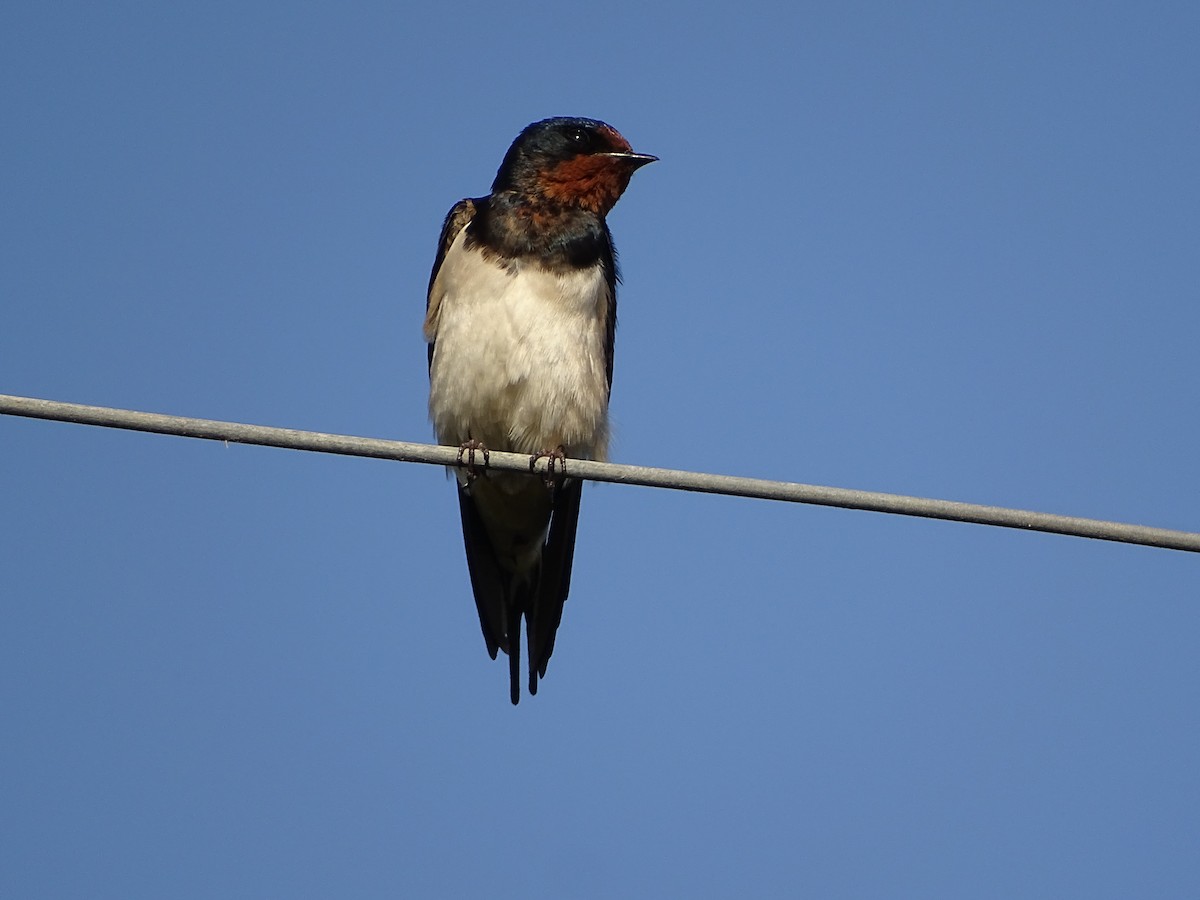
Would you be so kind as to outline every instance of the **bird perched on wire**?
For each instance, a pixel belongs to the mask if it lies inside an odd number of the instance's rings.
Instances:
[[[468,466],[455,472],[469,573],[485,643],[493,660],[501,649],[509,656],[511,701],[518,704],[520,693],[520,624],[524,617],[528,646],[530,695],[547,669],[569,587],[582,483],[567,477],[567,458],[605,460],[608,440],[608,408],[612,377],[618,271],[606,216],[627,186],[634,171],[657,158],[633,152],[630,143],[608,124],[587,118],[550,118],[527,126],[508,149],[487,197],[459,200],[445,218],[429,286],[424,334],[429,344],[430,414],[440,443],[459,446]],[[489,449],[531,454],[531,471],[539,458],[549,457],[547,477],[485,471]]]

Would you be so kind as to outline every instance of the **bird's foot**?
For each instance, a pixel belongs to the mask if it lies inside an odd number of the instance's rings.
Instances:
[[[482,469],[486,470],[490,463],[490,453],[486,446],[480,441],[470,438],[459,447],[457,458],[458,465],[466,469],[468,485],[474,481],[480,473],[476,461],[476,454],[481,452],[483,458]]]
[[[530,461],[530,471],[535,472],[538,459],[546,458],[547,462],[543,478],[547,487],[552,488],[566,476],[566,457],[564,448],[560,445],[555,449],[538,451],[532,455]]]

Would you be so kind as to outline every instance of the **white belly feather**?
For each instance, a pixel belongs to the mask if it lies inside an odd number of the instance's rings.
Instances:
[[[606,282],[600,267],[554,273],[524,261],[512,274],[474,249],[464,249],[465,228],[448,251],[433,286],[427,336],[437,338],[431,372],[430,414],[440,443],[456,445],[475,438],[491,449],[530,453],[563,447],[568,457],[605,459],[608,439],[605,336]]]

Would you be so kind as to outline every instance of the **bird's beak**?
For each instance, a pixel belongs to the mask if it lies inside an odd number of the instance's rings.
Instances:
[[[627,152],[606,152],[599,155],[623,161],[630,165],[630,169],[635,169],[647,164],[658,161],[658,157],[652,155]]]

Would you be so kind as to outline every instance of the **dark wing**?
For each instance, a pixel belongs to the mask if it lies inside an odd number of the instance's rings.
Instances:
[[[536,695],[538,678],[545,675],[548,661],[553,651],[556,633],[561,621],[563,608],[568,596],[583,482],[578,480],[568,480],[555,488],[553,511],[549,533],[542,553],[540,573],[530,609],[526,613],[529,662],[529,692]]]
[[[502,570],[475,502],[465,486],[458,485],[458,493],[463,533],[470,579],[483,634],[489,655],[495,660],[499,648],[508,653],[510,649],[507,634],[506,596],[510,580]]]
[[[469,223],[476,213],[477,206],[483,202],[483,198],[477,199],[468,198],[459,201],[450,210],[445,218],[439,239],[437,253],[430,277],[427,293],[426,320],[426,335],[429,339],[428,354],[428,364],[431,369],[434,352],[435,341],[431,333],[430,324],[431,317],[436,316],[437,310],[431,308],[433,287],[443,262],[448,251],[462,229]]]
[[[605,344],[607,381],[610,395],[612,384],[616,326],[617,318],[617,305],[616,301],[617,285],[620,279],[616,252],[608,226],[604,223],[604,239],[601,251],[601,262],[604,269],[608,291],[605,322],[606,328]]]

